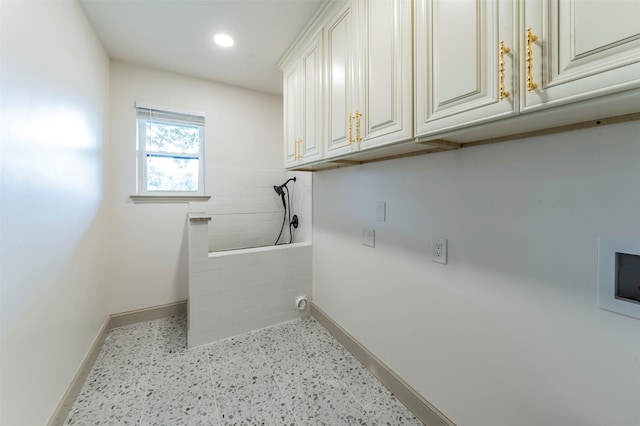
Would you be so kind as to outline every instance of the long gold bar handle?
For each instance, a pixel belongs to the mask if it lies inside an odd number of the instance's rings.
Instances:
[[[533,57],[532,44],[537,40],[537,36],[532,33],[531,27],[527,27],[526,44],[526,56],[527,78],[527,91],[531,92],[539,86],[533,81],[532,71],[533,65]]]
[[[357,117],[356,124],[356,141],[358,142],[362,141],[362,138],[360,134],[360,119],[362,115],[363,114],[358,111],[356,111],[356,119]]]
[[[354,115],[350,113],[348,117],[349,118],[348,133],[349,140],[349,144],[351,144],[355,142],[352,135],[352,124],[355,117]]]
[[[502,100],[506,98],[510,95],[510,92],[506,91],[504,87],[505,73],[505,66],[504,55],[510,52],[510,48],[506,47],[503,40],[500,43],[500,50],[499,55],[500,53],[499,70],[499,100]]]
[[[302,159],[304,157],[303,144],[303,140],[301,137],[298,141],[298,159]]]

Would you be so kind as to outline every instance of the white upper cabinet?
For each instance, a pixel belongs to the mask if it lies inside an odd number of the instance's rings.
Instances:
[[[593,1],[589,0],[524,0],[519,3],[511,0],[416,0],[414,20],[414,59],[416,66],[415,91],[415,136],[422,137],[447,132],[506,117],[584,100],[640,87],[640,0]],[[583,120],[593,118],[594,114],[585,114]],[[544,128],[544,122],[540,122],[539,129]]]
[[[354,2],[347,2],[333,17],[327,24],[325,28],[326,40],[325,69],[327,77],[326,100],[327,108],[325,157],[331,157],[351,152],[356,149],[354,120],[357,109],[358,92],[357,87],[357,56],[355,26]]]
[[[558,131],[566,126],[609,118],[629,119],[640,110],[640,0],[333,0],[325,3],[283,61],[285,114],[285,167],[321,169],[323,163],[344,161],[348,157],[356,163],[424,151],[437,152],[480,141],[487,143],[550,129]]]
[[[523,97],[522,111],[528,111],[568,103],[634,88],[640,87],[640,0],[609,0],[605,1],[575,0],[526,0],[521,18],[520,25],[522,71],[525,75],[521,82]],[[530,27],[532,37],[528,37]]]
[[[353,0],[346,3],[334,16],[326,26],[327,42],[326,67],[328,82],[327,92],[328,102],[328,122],[326,126],[329,134],[325,151],[327,157],[333,156],[410,139],[412,135],[412,68],[411,45],[411,2],[407,0]]]
[[[416,71],[415,88],[415,126],[416,136],[453,129],[471,124],[516,114],[518,110],[518,58],[517,54],[516,9],[513,0],[417,0],[415,4],[415,60]]]
[[[290,66],[284,70],[284,85],[283,89],[284,111],[285,167],[294,167],[320,160],[322,156],[322,53],[321,45],[322,41],[321,34],[319,33],[308,42],[302,52]]]
[[[283,103],[284,103],[284,141],[285,167],[290,167],[299,164],[299,137],[298,133],[300,125],[298,112],[299,110],[299,62],[295,62],[292,66],[284,71]]]
[[[413,135],[412,122],[412,59],[411,4],[410,0],[365,0],[358,3],[360,10],[359,34],[361,42],[358,52],[360,53],[360,88],[359,109],[355,112],[357,116],[360,134],[359,148],[364,149],[410,139]]]

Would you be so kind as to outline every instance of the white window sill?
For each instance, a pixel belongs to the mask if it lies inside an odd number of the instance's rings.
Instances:
[[[134,203],[176,203],[199,202],[205,202],[212,198],[208,195],[198,195],[194,194],[176,195],[146,195],[148,194],[142,195],[130,195],[130,197]]]

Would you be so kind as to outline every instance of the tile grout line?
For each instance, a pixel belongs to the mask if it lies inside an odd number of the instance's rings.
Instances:
[[[365,407],[373,404],[380,396],[377,397],[367,404],[366,405],[361,403],[359,398],[352,392],[349,386],[347,386],[343,379],[333,372],[330,366],[327,361],[323,357],[323,362],[333,376],[337,378],[345,390],[350,394],[353,399],[362,409],[369,418],[375,423],[377,419],[377,416],[371,416]],[[303,335],[303,336],[307,341],[308,344],[312,344],[311,338]],[[346,352],[350,354],[343,345],[339,344]],[[383,388],[388,391],[385,385],[381,383],[380,384]],[[314,318],[313,321],[317,323],[318,326],[323,328]],[[356,360],[358,363],[360,362]]]
[[[298,417],[292,406],[290,402],[284,393],[282,387],[278,381],[275,377],[275,372],[271,366],[268,357],[264,353],[256,341],[256,345],[259,351],[267,363],[272,375],[274,382],[276,385],[280,394],[280,397],[284,400],[286,405],[294,420],[296,425],[303,425],[298,419]],[[294,321],[289,321],[292,322]]]
[[[341,376],[335,373],[326,359],[322,356],[322,364],[332,376],[340,382],[340,384],[360,407],[364,410],[364,405],[361,404],[359,399],[355,396],[349,387],[344,381]],[[308,345],[311,346],[312,342],[309,337],[303,335],[303,337],[307,342]],[[319,322],[317,326],[320,326]]]
[[[142,400],[140,418],[139,425],[143,426],[146,400],[147,400],[148,386],[152,368],[155,357],[157,345],[157,340],[160,320],[155,320],[155,327],[153,341],[153,345],[151,357],[151,361],[148,367],[147,372],[145,376],[145,382],[144,389],[142,393]]]
[[[222,426],[223,424],[221,418],[220,408],[218,404],[218,397],[213,378],[213,369],[211,363],[210,357],[211,353],[209,349],[209,345],[205,345],[206,355],[206,360],[209,373],[209,378],[210,384],[213,394],[213,401],[215,405],[216,411],[216,417],[218,426]]]

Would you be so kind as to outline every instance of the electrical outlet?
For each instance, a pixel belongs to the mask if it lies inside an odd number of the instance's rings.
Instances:
[[[373,248],[375,248],[375,229],[371,228],[363,228],[362,231],[362,245],[367,246]]]
[[[386,202],[377,202],[376,209],[376,220],[380,222],[385,222],[386,220]]]
[[[432,261],[444,264],[447,264],[447,240],[443,238],[432,238]]]

